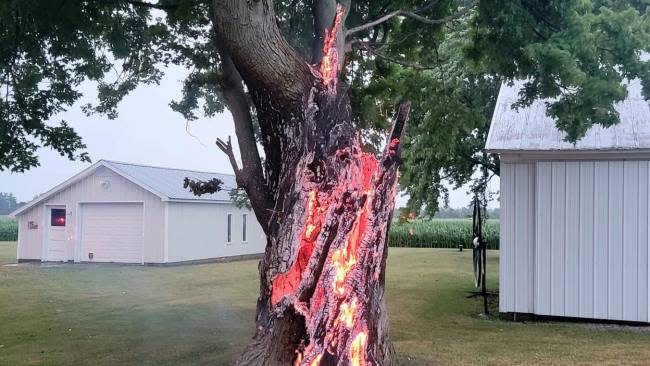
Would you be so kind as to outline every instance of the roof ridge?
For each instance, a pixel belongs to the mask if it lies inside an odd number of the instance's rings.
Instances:
[[[133,166],[150,168],[166,170],[172,170],[190,172],[209,174],[216,174],[234,177],[234,174],[223,173],[219,172],[212,172],[189,169],[186,169],[167,167],[151,165],[126,162],[113,160],[103,159],[99,160],[109,163],[127,165]]]

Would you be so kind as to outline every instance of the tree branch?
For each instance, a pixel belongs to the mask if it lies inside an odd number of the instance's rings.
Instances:
[[[237,69],[229,56],[224,50],[220,50],[221,65],[223,73],[222,82],[222,90],[225,101],[233,117],[237,139],[239,145],[242,162],[242,170],[246,171],[250,178],[262,182],[264,179],[260,156],[256,145],[252,118],[248,101],[248,97],[244,90],[242,79]]]
[[[392,57],[386,55],[379,52],[373,47],[369,44],[364,42],[359,42],[356,44],[360,45],[356,48],[367,51],[380,58],[388,61],[394,63],[407,67],[409,67],[420,70],[429,70],[437,68],[434,66],[422,65],[417,63],[413,63],[408,61],[396,59]],[[354,43],[353,46],[354,49]]]
[[[215,0],[213,4],[214,30],[220,45],[228,53],[247,86],[259,99],[260,107],[273,108],[277,110],[291,110],[296,113],[300,112],[303,98],[311,88],[315,78],[311,72],[308,65],[297,52],[288,43],[279,30],[275,17],[272,0],[243,1],[239,0]]]
[[[461,17],[469,12],[473,7],[475,3],[473,3],[456,13],[440,19],[430,19],[420,15],[415,12],[402,10],[397,10],[387,14],[373,21],[350,29],[346,32],[346,36],[348,36],[376,26],[389,20],[395,17],[403,17],[412,19],[428,25],[437,25],[446,23],[450,21]]]
[[[162,10],[173,10],[178,8],[179,7],[179,3],[169,4],[164,4],[152,3],[144,1],[132,0],[122,0],[129,4],[136,6],[146,7],[146,8]]]
[[[461,153],[461,156],[467,160],[474,165],[482,166],[486,167],[493,172],[497,174],[498,174],[499,170],[498,166],[488,161],[481,160],[468,154]]]
[[[237,165],[232,148],[230,137],[227,144],[217,139],[217,145],[228,157],[235,173],[238,186],[245,190],[258,220],[266,232],[269,219],[269,211],[273,205],[269,193],[269,188],[263,172],[261,160],[255,139],[253,124],[248,98],[244,90],[242,78],[227,52],[222,49],[218,49],[221,61],[222,74],[221,83],[224,99],[232,115],[242,163],[241,169],[237,169]]]
[[[410,113],[411,105],[411,101],[403,101],[398,106],[394,124],[391,133],[390,133],[388,142],[390,143],[393,139],[401,139],[404,127],[408,119]]]
[[[240,173],[234,154],[232,147],[231,138],[232,137],[228,136],[228,140],[229,141],[225,142],[219,138],[216,139],[216,144],[219,149],[228,157],[231,165],[236,176]]]

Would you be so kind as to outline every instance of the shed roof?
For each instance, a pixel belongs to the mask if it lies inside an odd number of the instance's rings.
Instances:
[[[169,168],[134,164],[107,160],[103,160],[107,166],[112,167],[120,173],[126,174],[134,180],[147,187],[153,192],[157,192],[170,200],[222,201],[230,201],[229,191],[236,187],[235,175]],[[205,181],[215,178],[220,179],[223,183],[222,190],[213,194],[205,194],[200,196],[196,196],[183,186],[184,177]]]
[[[111,170],[144,189],[158,196],[165,201],[191,201],[211,203],[231,202],[229,191],[237,186],[234,175],[170,168],[166,168],[105,160],[101,160],[46,192],[38,196],[12,213],[12,216],[19,215],[51,196],[73,184],[87,177],[100,167],[105,167]],[[201,180],[209,180],[215,177],[223,181],[222,190],[213,194],[205,194],[201,196],[196,196],[182,186],[185,177]]]
[[[620,117],[620,123],[608,128],[597,125],[592,127],[583,138],[575,144],[565,141],[565,133],[557,129],[555,125],[555,120],[546,115],[546,103],[551,100],[538,100],[528,107],[516,109],[512,109],[512,104],[518,100],[518,95],[525,81],[518,81],[511,85],[503,84],[498,97],[485,149],[492,152],[557,151],[625,151],[650,149],[650,105],[643,97],[641,92],[642,88],[639,80],[633,80],[627,84],[628,88],[628,98],[614,106]]]

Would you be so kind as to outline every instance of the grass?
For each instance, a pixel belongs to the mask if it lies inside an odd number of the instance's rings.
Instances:
[[[257,286],[256,261],[159,268],[155,267],[96,265],[34,266],[0,266],[0,365],[208,365],[226,365],[231,363],[251,335]],[[477,317],[481,301],[466,298],[466,292],[472,290],[469,252],[437,249],[391,248],[387,278],[387,293],[394,344],[402,366],[448,365],[575,364],[644,365],[650,357],[650,332],[643,329],[557,323],[515,323]],[[0,243],[0,264],[15,261],[15,243]],[[489,252],[490,288],[496,288],[498,252]]]
[[[410,222],[403,222],[395,221],[391,226],[389,233],[390,245],[394,247],[457,248],[461,245],[466,248],[470,247],[471,243],[469,239],[472,237],[472,219],[418,219]],[[488,220],[484,223],[483,232],[483,236],[487,243],[489,249],[498,249],[499,241],[499,220]]]
[[[17,240],[18,231],[16,219],[6,216],[0,215],[0,241],[13,241]]]

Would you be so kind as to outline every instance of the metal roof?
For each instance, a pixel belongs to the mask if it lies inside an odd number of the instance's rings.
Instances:
[[[231,202],[229,191],[236,187],[235,175],[150,166],[105,160],[100,160],[72,177],[33,199],[10,214],[10,216],[20,215],[44,200],[71,185],[89,176],[100,167],[108,168],[126,179],[158,196],[165,201],[191,201],[211,203]],[[206,180],[217,178],[223,181],[222,190],[213,194],[205,194],[199,197],[194,195],[187,189],[183,188],[184,177],[200,180]]]
[[[518,81],[511,85],[503,84],[498,97],[486,145],[486,150],[494,152],[519,151],[624,151],[650,149],[650,107],[648,101],[644,100],[641,92],[642,88],[639,79],[627,83],[628,89],[628,99],[614,105],[620,116],[620,123],[608,128],[597,125],[592,127],[583,138],[575,144],[565,141],[565,133],[560,131],[556,128],[554,120],[546,115],[546,103],[552,100],[538,100],[530,106],[525,108],[513,109],[512,104],[518,100],[518,95],[525,81]]]
[[[143,165],[106,160],[102,160],[106,166],[131,178],[144,188],[163,196],[170,200],[216,201],[231,201],[229,190],[236,188],[235,176],[226,174],[196,171]],[[215,178],[220,179],[223,183],[222,190],[213,194],[206,194],[199,196],[195,196],[189,189],[183,188],[184,177],[193,179],[206,181]]]

